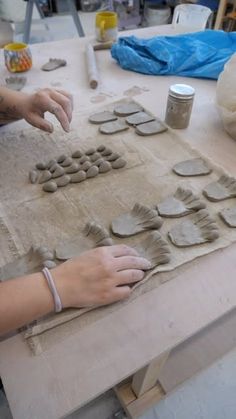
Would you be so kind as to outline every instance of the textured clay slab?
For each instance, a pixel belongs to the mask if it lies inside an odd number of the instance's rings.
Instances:
[[[161,236],[159,232],[155,231],[148,234],[148,235],[144,240],[134,247],[140,256],[144,257],[150,261],[151,265],[150,270],[157,266],[161,264],[167,264],[170,260],[170,251],[169,247],[167,243]]]
[[[126,118],[126,122],[130,125],[137,125],[148,122],[155,120],[155,118],[154,117],[150,115],[145,112],[139,112],[134,114],[133,114],[129,116]]]
[[[138,203],[136,203],[130,213],[126,213],[112,221],[111,228],[114,234],[120,237],[126,237],[131,236],[146,230],[159,229],[162,224],[162,220],[158,213],[155,209],[151,209]]]
[[[193,159],[187,160],[176,164],[173,168],[173,170],[177,175],[182,176],[193,176],[208,175],[212,171],[207,165],[205,161],[201,158],[195,158]]]
[[[85,227],[81,234],[78,234],[74,237],[67,241],[59,243],[55,250],[56,258],[60,260],[66,260],[77,256],[83,252],[91,249],[95,247],[108,246],[113,244],[113,242],[109,235],[108,231],[103,227],[95,223],[88,223]]]
[[[23,76],[22,77],[16,76],[11,76],[5,79],[7,88],[11,89],[12,90],[19,91],[25,86],[27,78]]]
[[[66,60],[60,59],[54,59],[50,58],[49,61],[42,66],[41,69],[45,71],[52,71],[60,67],[62,67],[66,65],[67,64]]]
[[[114,109],[114,114],[118,116],[128,116],[135,113],[143,111],[143,108],[139,105],[135,103],[122,103],[124,104],[117,105]]]
[[[175,225],[168,233],[169,238],[174,245],[178,247],[187,247],[196,245],[208,242],[211,242],[215,240],[219,237],[219,233],[218,228],[215,222],[209,215],[208,210],[202,209],[195,214],[186,219],[180,223]]]
[[[137,126],[135,130],[135,132],[139,135],[143,136],[147,136],[157,134],[163,132],[167,130],[167,128],[161,121],[155,120],[154,121],[143,123],[142,124]]]
[[[164,201],[157,205],[158,214],[164,217],[180,217],[191,213],[197,211],[206,207],[205,203],[199,199],[196,195],[193,194],[191,190],[178,187],[174,195],[167,197]]]
[[[104,134],[110,134],[108,135],[114,134],[119,132],[124,131],[129,129],[129,126],[125,123],[126,122],[121,120],[117,120],[115,121],[109,122],[102,124],[99,128],[100,132]]]
[[[227,199],[236,197],[236,179],[233,179],[235,178],[224,175],[223,175],[215,182],[213,182],[207,185],[203,190],[203,194],[211,201],[215,202]]]
[[[117,117],[111,112],[107,111],[103,111],[103,112],[96,113],[90,116],[89,119],[90,122],[95,124],[99,124],[111,121],[113,121],[117,120]]]
[[[236,207],[232,207],[232,208],[223,209],[223,210],[218,213],[227,226],[234,228],[236,228]]]

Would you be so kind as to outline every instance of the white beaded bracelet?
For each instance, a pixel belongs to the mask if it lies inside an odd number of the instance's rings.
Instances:
[[[44,268],[42,271],[47,281],[47,283],[52,294],[54,300],[55,312],[58,313],[62,311],[62,309],[63,309],[61,300],[56,288],[52,275],[48,268],[44,267]]]

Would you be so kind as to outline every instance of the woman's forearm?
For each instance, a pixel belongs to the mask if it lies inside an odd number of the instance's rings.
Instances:
[[[24,93],[11,90],[4,87],[0,87],[0,124],[8,123],[22,118],[22,108],[21,103],[26,96],[28,95]]]

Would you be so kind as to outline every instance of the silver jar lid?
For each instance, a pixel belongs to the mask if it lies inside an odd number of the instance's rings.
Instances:
[[[194,94],[195,94],[195,90],[192,86],[184,84],[173,84],[175,85],[171,85],[169,89],[169,94],[174,97],[182,99],[189,99],[193,98]]]

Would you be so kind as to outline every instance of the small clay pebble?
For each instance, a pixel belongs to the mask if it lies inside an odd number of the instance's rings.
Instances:
[[[65,185],[69,184],[71,179],[69,175],[64,175],[61,177],[56,179],[56,183],[58,187],[67,186]]]
[[[39,183],[41,184],[45,182],[46,182],[51,179],[52,175],[50,171],[49,170],[45,170],[41,175],[39,179]]]
[[[111,163],[107,161],[103,161],[99,166],[99,173],[105,173],[111,170],[112,168]]]
[[[92,165],[99,166],[102,162],[106,161],[102,158],[99,158],[99,159],[93,162]]]
[[[73,152],[72,155],[73,158],[78,158],[82,157],[83,153],[79,150],[77,150]]]
[[[99,145],[101,146],[97,147],[97,151],[100,152],[104,151],[106,147],[103,145]]]
[[[102,156],[107,156],[111,154],[112,154],[112,150],[109,148],[105,148],[101,153]]]
[[[46,164],[42,162],[40,162],[36,164],[36,168],[40,170],[45,170],[46,168]]]
[[[58,165],[60,164],[56,163],[52,165],[49,170],[50,170],[51,174],[52,173],[60,166]]]
[[[53,178],[56,178],[61,176],[64,175],[65,171],[63,167],[62,167],[58,164],[56,169],[55,170],[52,175]]]
[[[54,159],[51,159],[46,166],[47,169],[49,169],[56,163],[58,162]]]
[[[67,157],[61,164],[62,167],[66,167],[71,165],[73,163],[73,159],[71,157]]]
[[[61,163],[68,157],[64,154],[60,155],[57,159],[57,162],[60,163]]]
[[[96,152],[96,149],[95,148],[91,148],[89,149],[84,153],[87,155],[91,155]]]
[[[49,249],[45,246],[38,246],[40,247],[36,247],[35,250],[36,251],[41,255],[41,256],[49,251]]]
[[[45,183],[43,186],[43,190],[47,192],[55,192],[57,189],[57,184],[53,181],[52,181]]]
[[[41,253],[43,260],[50,260],[54,259],[54,255],[53,252],[52,252],[47,249],[45,252],[40,251],[42,252]]]
[[[43,266],[49,269],[55,268],[57,266],[55,262],[51,260],[47,260],[43,262]]]
[[[121,157],[119,153],[116,152],[112,153],[113,154],[107,156],[106,159],[108,161],[114,161]]]
[[[99,170],[97,166],[93,166],[91,167],[90,167],[86,174],[86,177],[89,178],[97,176],[99,172]]]
[[[80,171],[76,173],[71,175],[71,183],[78,183],[84,181],[86,178],[86,173],[82,170],[80,170]]]
[[[86,171],[92,166],[92,163],[88,161],[85,161],[81,166],[81,170]]]
[[[29,178],[31,183],[34,184],[37,182],[38,178],[38,176],[39,176],[37,171],[35,170],[31,170],[29,173]]]
[[[101,156],[101,154],[97,152],[96,152],[90,156],[90,160],[93,162],[100,158]]]
[[[66,173],[70,174],[75,173],[79,171],[80,165],[78,163],[74,162],[66,169]]]
[[[118,158],[118,159],[112,162],[111,164],[113,169],[118,169],[123,167],[128,163],[122,158]]]
[[[87,155],[83,155],[79,160],[79,163],[82,164],[86,161],[90,161],[89,157]]]

